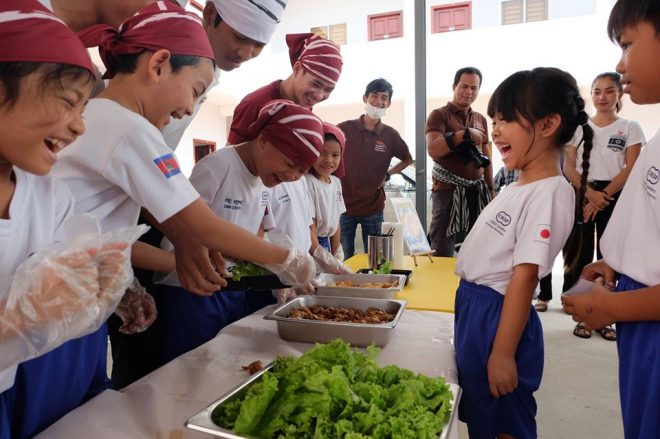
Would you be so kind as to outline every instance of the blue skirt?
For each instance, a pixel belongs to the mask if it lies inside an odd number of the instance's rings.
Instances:
[[[660,438],[660,322],[654,321],[645,321],[641,322],[616,323],[619,360],[619,371],[620,393],[625,439],[633,439]],[[646,286],[622,274],[617,285],[617,291],[626,291],[645,288]]]
[[[245,291],[219,291],[210,296],[197,296],[180,287],[162,285],[159,318],[162,319],[163,333],[163,355],[166,362],[171,360],[201,345],[214,338],[222,328],[248,315]]]
[[[330,238],[328,237],[317,237],[319,244],[331,253],[332,253],[330,241]]]
[[[83,403],[110,387],[110,382],[107,376],[107,329],[105,323],[99,330],[86,336],[69,341],[48,353],[19,365],[13,390],[14,394],[12,421],[12,438],[31,438]]]
[[[504,297],[492,288],[461,280],[457,292],[455,304],[455,344],[459,383],[463,390],[459,408],[460,419],[468,424],[469,435],[471,439],[493,439],[497,434],[505,433],[520,439],[533,438],[537,436],[535,419],[537,408],[533,393],[539,388],[543,371],[544,353],[542,327],[537,313],[530,304],[529,318],[519,342],[515,357],[518,375],[518,387],[511,393],[496,399],[490,394],[488,380],[487,365],[500,319]]]

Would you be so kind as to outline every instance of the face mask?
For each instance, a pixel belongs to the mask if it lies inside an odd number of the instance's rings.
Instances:
[[[382,108],[376,107],[368,103],[365,106],[365,111],[368,116],[373,119],[379,119],[383,117],[386,113],[386,108]]]

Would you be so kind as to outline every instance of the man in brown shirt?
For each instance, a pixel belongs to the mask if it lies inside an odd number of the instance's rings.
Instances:
[[[484,116],[472,110],[471,106],[478,94],[482,78],[481,72],[473,67],[464,67],[456,72],[453,85],[453,99],[446,106],[433,110],[428,117],[425,130],[427,149],[433,161],[432,221],[429,231],[430,240],[436,256],[453,256],[456,244],[461,242],[472,226],[481,211],[494,195],[492,166],[490,162],[491,154],[488,138],[487,122]],[[472,155],[476,154],[477,158],[459,152],[466,137],[466,128],[476,148]],[[483,160],[488,157],[488,164]]]
[[[380,119],[390,105],[393,92],[391,84],[383,78],[372,80],[367,86],[363,98],[366,112],[357,119],[344,121],[338,125],[346,134],[346,142],[344,155],[345,175],[341,180],[346,211],[340,218],[341,242],[346,259],[355,253],[354,245],[356,226],[361,223],[364,248],[367,249],[367,236],[381,234],[385,197],[384,186],[392,174],[400,172],[413,162],[408,146],[395,129],[382,123]],[[390,168],[390,163],[393,157],[397,157],[401,162]]]

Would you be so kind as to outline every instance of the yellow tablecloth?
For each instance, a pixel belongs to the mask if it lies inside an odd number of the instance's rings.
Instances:
[[[426,256],[417,256],[417,266],[415,266],[412,256],[403,255],[403,269],[413,270],[413,274],[404,290],[397,294],[396,298],[406,300],[408,308],[454,313],[454,303],[456,290],[460,279],[454,274],[456,259],[445,257],[434,257],[430,259]],[[344,262],[353,270],[368,268],[367,254],[357,254]]]

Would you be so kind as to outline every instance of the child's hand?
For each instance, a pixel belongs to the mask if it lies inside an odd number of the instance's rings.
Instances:
[[[611,289],[615,288],[616,273],[610,266],[606,264],[604,260],[599,260],[585,266],[580,276],[581,277],[590,281],[595,281],[599,278],[603,278],[606,286]]]
[[[128,335],[142,332],[148,328],[155,320],[157,316],[157,312],[154,300],[139,283],[135,278],[133,285],[127,289],[118,306],[115,312],[122,320],[123,324],[118,330],[122,333]]]
[[[227,281],[221,277],[216,270],[214,264],[218,263],[217,258],[212,262],[207,248],[202,245],[199,241],[191,236],[185,237],[174,242],[176,261],[176,268],[182,287],[194,294],[205,296],[210,295],[227,285]]]
[[[518,386],[517,368],[514,356],[504,355],[493,352],[489,358],[487,366],[488,378],[490,393],[496,398],[513,392]]]
[[[613,294],[610,289],[605,287],[603,278],[598,278],[595,282],[594,287],[587,293],[570,296],[562,296],[561,299],[565,313],[572,315],[573,320],[577,322],[583,322],[588,329],[597,329],[614,323],[614,319],[609,312],[607,306],[608,300]]]

